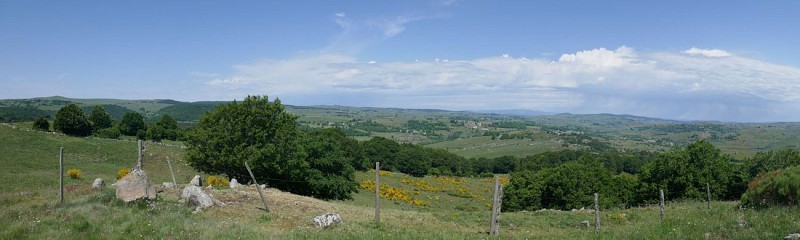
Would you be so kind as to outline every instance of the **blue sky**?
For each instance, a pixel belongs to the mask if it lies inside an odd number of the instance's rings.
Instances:
[[[497,1],[427,0],[423,1],[241,1],[231,2],[215,1],[0,1],[0,98],[26,98],[58,95],[77,98],[171,99],[190,101],[242,99],[246,95],[267,95],[293,105],[339,105],[460,110],[527,109],[555,112],[627,114],[685,120],[758,121],[800,121],[800,1]]]

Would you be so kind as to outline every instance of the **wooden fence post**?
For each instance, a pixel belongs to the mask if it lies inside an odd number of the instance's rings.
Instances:
[[[500,184],[499,177],[495,175],[495,182],[493,198],[492,209],[491,221],[490,226],[490,235],[499,235],[500,220],[500,216],[502,203],[502,185]]]
[[[595,212],[595,232],[599,232],[600,230],[600,220],[599,201],[599,195],[598,193],[594,193]]]
[[[660,194],[660,218],[662,222],[664,217],[665,211],[665,204],[663,188],[659,190]]]
[[[63,203],[64,199],[64,169],[63,156],[63,152],[64,148],[62,147],[60,147],[59,156],[60,174],[59,172],[60,178],[60,203]]]
[[[375,219],[376,225],[380,225],[380,173],[380,163],[376,161],[375,170]]]
[[[261,190],[261,188],[258,184],[255,177],[246,161],[244,163],[246,168],[252,179],[259,194],[263,204],[264,204],[264,209],[266,212],[270,212],[266,201],[264,196]]]
[[[707,182],[706,186],[707,192],[707,208],[710,209],[711,194],[710,190],[710,186],[708,182]]]

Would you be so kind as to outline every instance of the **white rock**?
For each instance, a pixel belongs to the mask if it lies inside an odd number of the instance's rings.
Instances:
[[[201,186],[201,177],[198,175],[197,175],[190,181],[189,185],[192,186],[199,186],[197,187]]]
[[[184,201],[186,203],[192,206],[194,206],[196,211],[213,206],[215,201],[212,196],[206,193],[198,186],[188,185],[183,190],[181,197]]]
[[[793,233],[791,234],[790,234],[783,239],[785,240],[795,240],[800,239],[800,233]]]
[[[230,181],[229,185],[231,189],[235,189],[239,187],[240,187],[240,185],[236,179],[234,178]]]
[[[342,218],[337,214],[331,213],[326,213],[326,214],[318,216],[313,218],[312,221],[317,227],[322,228],[326,228],[332,225],[341,223],[342,222]]]
[[[175,188],[176,186],[176,184],[172,182],[163,182],[162,185],[164,188]]]
[[[134,170],[116,182],[116,197],[126,202],[130,202],[139,199],[157,199],[156,191],[152,183],[147,176],[144,170],[138,169],[134,169]]]
[[[103,179],[101,178],[96,178],[93,183],[92,185],[92,189],[97,190],[102,190],[105,185]]]

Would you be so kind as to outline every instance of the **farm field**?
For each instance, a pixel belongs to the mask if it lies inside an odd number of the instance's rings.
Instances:
[[[91,191],[90,186],[93,178],[100,177],[112,184],[118,169],[129,167],[135,163],[135,142],[87,138],[78,138],[24,130],[29,127],[19,123],[15,129],[7,125],[0,126],[0,162],[8,169],[0,175],[3,186],[0,195],[0,239],[82,239],[153,238],[176,239],[196,238],[205,239],[259,238],[284,239],[487,239],[492,178],[431,177],[417,178],[398,173],[382,172],[381,182],[394,191],[400,200],[382,199],[381,226],[374,225],[374,193],[369,188],[369,181],[374,179],[374,172],[358,172],[357,179],[362,187],[352,200],[338,201],[324,201],[271,189],[265,191],[271,213],[256,210],[261,204],[254,187],[248,186],[238,191],[227,189],[214,189],[209,192],[228,205],[215,207],[193,214],[190,208],[179,204],[174,189],[161,189],[158,200],[136,204],[125,204],[114,198],[114,187],[108,186],[102,191]],[[663,222],[659,220],[657,206],[647,206],[601,210],[602,226],[598,234],[580,222],[593,219],[593,213],[586,211],[546,211],[502,213],[500,238],[505,239],[744,239],[778,239],[800,229],[800,209],[796,207],[776,207],[762,210],[740,209],[737,202],[712,202],[710,211],[704,202],[670,202],[666,205],[666,216]],[[197,173],[182,162],[183,149],[178,145],[147,144],[144,167],[155,184],[170,180],[165,160],[168,155],[173,162],[179,183],[184,184]],[[62,145],[65,149],[65,168],[79,168],[82,174],[80,179],[66,178],[65,204],[58,204],[58,149]],[[328,212],[336,212],[344,218],[344,224],[327,229],[315,229],[309,219]]]

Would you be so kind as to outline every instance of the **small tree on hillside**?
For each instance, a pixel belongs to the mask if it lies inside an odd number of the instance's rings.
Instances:
[[[317,138],[310,138],[296,129],[296,117],[286,112],[278,99],[270,103],[267,97],[248,96],[244,101],[218,105],[214,110],[202,116],[196,128],[188,133],[185,142],[187,146],[186,155],[187,162],[195,169],[212,174],[225,174],[230,177],[241,179],[250,179],[243,162],[247,161],[259,183],[265,183],[272,187],[295,193],[313,196],[324,199],[342,199],[349,198],[351,193],[356,190],[353,171],[340,146],[334,142]],[[305,151],[303,144],[307,144],[309,151]]]
[[[68,135],[79,136],[86,136],[90,135],[91,131],[91,127],[89,122],[86,118],[82,109],[75,104],[71,104],[64,107],[59,110],[56,115],[56,119],[54,121],[54,126],[55,130],[60,131]]]
[[[91,121],[93,133],[98,130],[112,127],[112,121],[109,114],[107,113],[103,107],[98,105],[93,108],[88,121]]]
[[[40,116],[34,121],[33,126],[34,129],[44,131],[49,131],[50,125],[48,121],[42,116]]]
[[[136,112],[127,112],[123,117],[122,121],[119,124],[119,129],[122,134],[130,136],[138,136],[139,130],[142,130],[142,137],[145,133],[144,131],[146,127],[143,116]]]
[[[734,199],[741,191],[731,192],[730,185],[735,174],[730,156],[723,154],[708,141],[702,140],[689,145],[684,149],[662,154],[644,166],[639,176],[645,188],[640,189],[650,195],[642,197],[656,200],[658,189],[663,189],[670,199],[706,199],[706,184],[710,185],[712,195],[716,198]]]

